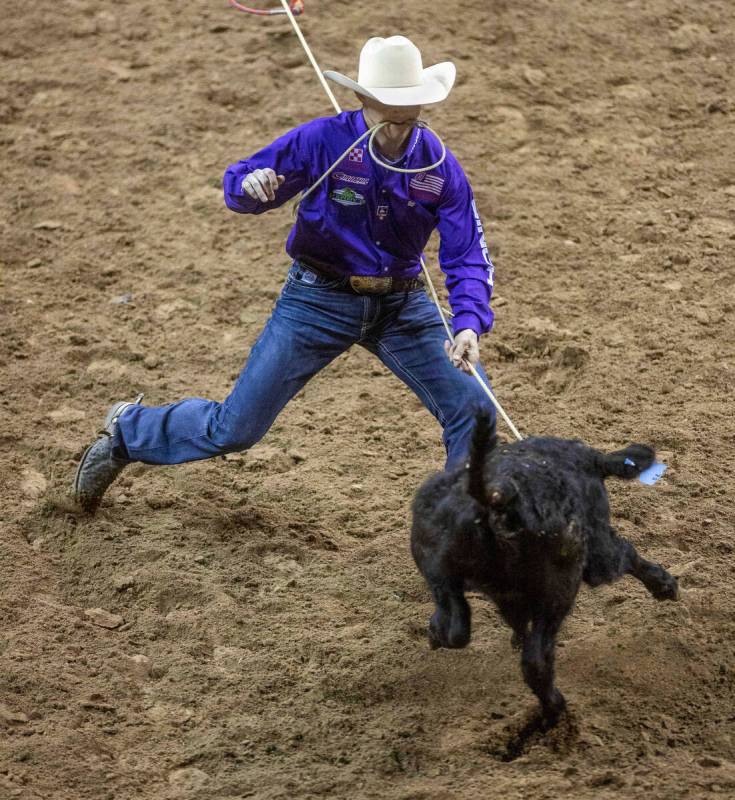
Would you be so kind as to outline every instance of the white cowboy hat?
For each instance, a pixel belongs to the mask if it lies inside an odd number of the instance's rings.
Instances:
[[[420,50],[405,36],[392,36],[388,38],[375,37],[368,40],[360,53],[358,77],[355,81],[340,73],[329,70],[324,72],[325,77],[362,95],[372,98],[385,105],[396,106],[410,106],[430,104],[442,101],[447,97],[455,81],[456,69],[452,62],[441,62],[424,70]]]

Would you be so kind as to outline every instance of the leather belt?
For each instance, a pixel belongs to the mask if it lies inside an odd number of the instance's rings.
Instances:
[[[347,278],[349,289],[358,294],[377,294],[381,295],[396,292],[405,292],[419,290],[424,288],[424,282],[422,278],[406,278],[362,276],[353,275],[349,276],[329,270],[321,264],[317,265],[304,259],[299,259],[300,263],[304,264],[307,268],[322,277],[331,278]]]

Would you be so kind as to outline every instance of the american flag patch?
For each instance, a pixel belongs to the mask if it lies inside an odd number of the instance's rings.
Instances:
[[[362,163],[364,156],[364,152],[363,148],[356,147],[349,151],[348,160],[352,162]]]
[[[409,186],[417,193],[428,195],[434,197],[439,197],[445,180],[437,175],[433,175],[426,173],[420,173],[410,179]]]

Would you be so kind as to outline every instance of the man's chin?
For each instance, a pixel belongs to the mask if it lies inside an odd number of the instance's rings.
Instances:
[[[396,135],[404,134],[415,126],[417,120],[413,120],[404,122],[398,122],[387,120],[385,121],[389,124],[386,127],[389,133]]]

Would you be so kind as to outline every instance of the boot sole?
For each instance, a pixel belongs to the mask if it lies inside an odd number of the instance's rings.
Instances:
[[[96,440],[86,448],[78,464],[74,479],[74,492],[75,498],[81,505],[81,496],[79,490],[79,481],[82,469],[87,459],[87,457],[92,448],[97,441]]]

